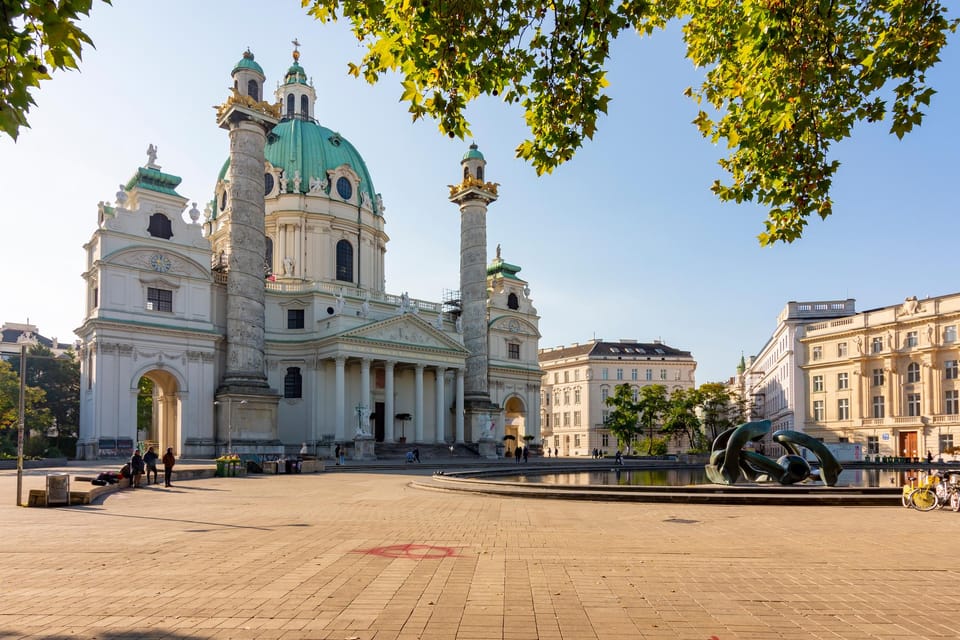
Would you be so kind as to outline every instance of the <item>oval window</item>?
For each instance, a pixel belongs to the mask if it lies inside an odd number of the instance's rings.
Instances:
[[[274,176],[270,173],[264,173],[264,195],[269,195],[273,191],[274,185]]]
[[[340,177],[337,181],[336,185],[338,193],[343,200],[351,200],[353,188],[349,179],[345,177]]]

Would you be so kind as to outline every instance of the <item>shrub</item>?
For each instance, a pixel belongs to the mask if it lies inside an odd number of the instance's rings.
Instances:
[[[639,455],[652,455],[659,456],[666,455],[668,450],[668,439],[655,437],[653,439],[652,448],[650,442],[650,438],[645,437],[640,440],[634,448],[634,451]]]
[[[44,455],[47,449],[49,444],[45,436],[41,435],[32,435],[24,441],[24,448],[23,446],[24,455],[30,457],[40,457]]]

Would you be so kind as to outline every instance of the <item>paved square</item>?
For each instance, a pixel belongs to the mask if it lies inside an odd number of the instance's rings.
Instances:
[[[503,639],[685,638],[704,640],[792,638],[960,638],[960,553],[956,552],[960,515],[947,511],[924,513],[898,508],[741,506],[570,502],[427,491],[408,487],[409,475],[382,472],[207,479],[178,483],[173,489],[151,488],[117,493],[95,506],[45,509],[15,508],[15,476],[0,476],[0,637],[164,638]]]

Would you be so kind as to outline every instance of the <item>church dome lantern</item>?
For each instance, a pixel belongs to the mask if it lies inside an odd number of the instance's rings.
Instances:
[[[312,85],[308,80],[305,70],[299,63],[299,42],[295,39],[293,43],[295,48],[292,55],[293,63],[286,72],[283,83],[278,88],[276,92],[276,98],[282,105],[282,119],[314,120],[315,116],[314,110],[316,99],[316,93]]]
[[[258,102],[263,101],[263,88],[265,80],[265,76],[262,68],[255,60],[254,55],[248,48],[244,53],[240,61],[237,62],[233,69],[231,74],[234,79],[234,89],[242,95],[247,96]]]

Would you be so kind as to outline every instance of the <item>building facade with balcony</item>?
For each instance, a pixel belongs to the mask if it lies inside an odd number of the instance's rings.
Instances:
[[[910,296],[903,303],[859,313],[849,317],[808,324],[799,343],[804,362],[801,366],[806,393],[804,431],[827,442],[856,442],[862,444],[867,455],[874,455],[922,458],[929,452],[937,458],[960,441],[960,342],[956,339],[960,320],[960,293],[920,300]]]
[[[595,448],[610,455],[619,447],[616,438],[605,426],[610,409],[606,402],[619,384],[629,384],[636,398],[641,387],[658,383],[666,387],[668,394],[677,389],[688,389],[696,386],[695,377],[696,362],[691,353],[655,341],[646,343],[625,339],[614,341],[595,339],[585,343],[540,350],[539,361],[542,370],[540,423],[543,446],[557,451],[560,456],[589,456]]]
[[[801,365],[804,359],[798,348],[798,341],[804,334],[804,327],[810,324],[855,315],[855,299],[795,302],[788,302],[777,317],[777,324],[771,336],[757,354],[742,361],[736,380],[737,391],[747,402],[750,420],[770,419],[773,431],[781,429],[802,429],[807,420],[804,379]]]

